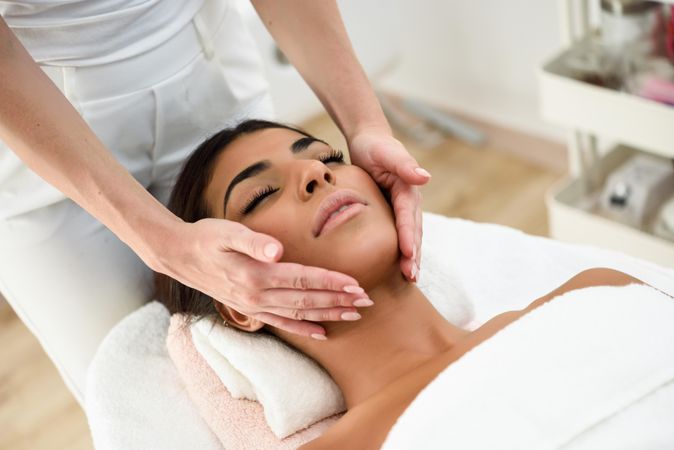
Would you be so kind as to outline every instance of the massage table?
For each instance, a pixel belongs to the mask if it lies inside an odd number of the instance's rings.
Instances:
[[[462,318],[482,324],[500,312],[524,308],[535,299],[551,291],[582,270],[594,267],[607,267],[626,272],[671,295],[674,291],[674,271],[624,254],[590,246],[565,243],[542,237],[532,236],[508,227],[447,217],[427,212],[423,214],[424,230],[419,288],[428,296],[441,294],[446,296],[441,313],[445,316],[471,316]],[[223,449],[222,445],[202,418],[190,398],[166,348],[166,335],[170,318],[168,312],[160,303],[153,301],[124,318],[109,333],[99,347],[88,372],[85,405],[93,440],[97,449]],[[465,305],[458,312],[454,305]]]

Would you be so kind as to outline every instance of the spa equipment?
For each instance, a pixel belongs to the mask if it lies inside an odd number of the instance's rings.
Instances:
[[[661,208],[657,218],[654,230],[655,234],[662,237],[670,240],[674,242],[674,196],[672,196]]]
[[[128,448],[161,448],[166,450],[192,448],[203,450],[223,449],[223,444],[213,430],[217,421],[229,427],[230,449],[247,442],[235,439],[248,439],[249,448],[259,448],[260,442],[273,442],[268,448],[295,448],[280,441],[266,424],[261,404],[247,400],[228,397],[223,393],[223,386],[213,371],[199,370],[200,374],[211,375],[201,382],[201,408],[205,408],[209,399],[218,412],[207,415],[213,423],[207,423],[190,395],[178,369],[170,358],[166,344],[170,316],[161,304],[154,302],[139,309],[120,322],[104,339],[89,370],[86,400],[86,410],[95,446],[98,450]],[[548,292],[579,272],[590,267],[608,267],[627,272],[668,293],[674,293],[674,271],[619,253],[588,246],[574,245],[528,235],[507,227],[448,218],[424,212],[424,236],[419,287],[447,319],[459,325],[465,313],[479,324],[503,311],[523,308],[536,298]],[[302,438],[305,442],[326,428],[332,419],[328,418],[306,429]],[[467,299],[471,306],[467,311],[462,306]],[[443,297],[433,297],[434,292],[444,293]],[[473,423],[481,430],[484,423]]]
[[[674,166],[670,160],[649,155],[638,155],[629,159],[609,176],[601,195],[600,206],[603,212],[613,219],[638,228],[643,227],[653,219],[656,213],[666,200],[674,194]]]

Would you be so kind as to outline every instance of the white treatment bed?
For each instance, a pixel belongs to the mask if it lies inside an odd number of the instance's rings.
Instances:
[[[419,287],[428,295],[429,290],[442,291],[446,294],[443,313],[452,309],[452,302],[468,302],[472,304],[475,320],[481,324],[500,312],[525,307],[535,299],[555,288],[582,270],[593,267],[609,267],[626,272],[671,295],[674,291],[674,271],[618,253],[592,247],[568,244],[529,235],[507,227],[449,218],[424,212],[424,237]],[[96,449],[223,449],[222,445],[201,417],[189,397],[166,349],[166,334],[169,322],[168,311],[156,301],[142,307],[128,316],[112,329],[101,344],[89,369],[85,401],[86,411]],[[425,267],[440,268],[442,275],[434,270],[425,272]]]

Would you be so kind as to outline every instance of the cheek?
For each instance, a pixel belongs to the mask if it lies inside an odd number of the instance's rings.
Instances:
[[[356,167],[356,171],[354,181],[358,184],[353,188],[360,192],[364,193],[369,199],[379,205],[381,209],[388,212],[388,216],[393,219],[394,215],[393,208],[390,199],[390,193],[385,189],[379,186],[369,174],[362,169]]]
[[[276,238],[283,246],[284,250],[281,261],[286,262],[297,262],[298,255],[297,248],[301,248],[306,241],[302,233],[310,233],[308,225],[312,221],[298,217],[291,208],[285,206],[280,202],[269,208],[261,209],[252,217],[242,223],[255,232],[266,234]]]
[[[350,166],[351,171],[349,174],[349,180],[344,180],[354,188],[354,189],[364,193],[369,196],[374,196],[386,201],[386,196],[384,191],[370,175],[370,174],[360,167],[354,166]]]

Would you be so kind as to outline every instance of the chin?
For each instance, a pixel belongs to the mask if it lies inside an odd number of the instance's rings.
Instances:
[[[398,265],[400,254],[398,247],[397,231],[392,223],[386,222],[373,221],[367,227],[355,227],[351,230],[333,230],[330,245],[330,251],[326,252],[327,257],[323,261],[322,267],[347,274],[357,279],[363,288],[377,284],[382,278],[390,273],[392,265]]]

